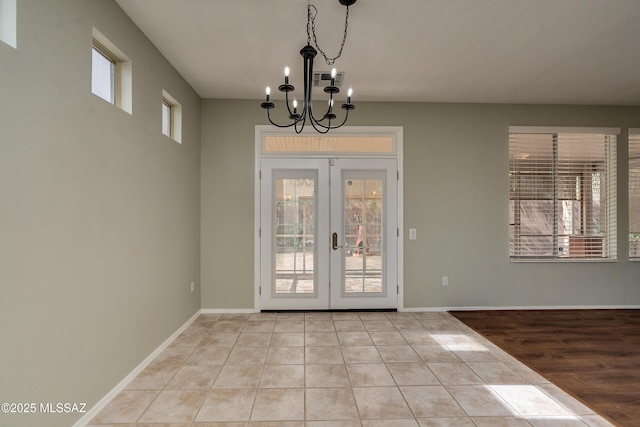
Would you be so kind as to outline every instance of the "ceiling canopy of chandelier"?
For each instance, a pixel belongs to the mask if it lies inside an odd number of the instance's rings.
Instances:
[[[330,85],[324,88],[324,92],[329,94],[328,105],[325,113],[319,118],[314,115],[312,107],[313,65],[314,59],[319,50],[328,65],[333,65],[341,55],[347,38],[349,7],[354,4],[357,0],[338,0],[340,4],[346,7],[344,34],[339,53],[330,59],[318,45],[315,29],[315,20],[317,13],[316,7],[309,2],[307,8],[307,44],[300,50],[300,54],[303,58],[304,68],[304,91],[301,109],[298,108],[298,100],[294,97],[290,104],[289,93],[295,90],[294,86],[289,83],[289,67],[284,68],[284,83],[277,88],[285,94],[285,103],[290,121],[286,124],[278,124],[272,120],[270,112],[276,106],[270,99],[271,92],[269,87],[266,88],[266,100],[261,103],[261,107],[267,110],[267,116],[270,123],[275,126],[283,128],[293,127],[297,133],[301,133],[308,120],[316,131],[320,133],[326,133],[330,130],[338,128],[344,125],[348,118],[349,111],[356,108],[351,102],[352,88],[348,89],[346,102],[341,105],[341,109],[345,110],[344,119],[336,122],[337,116],[333,111],[334,101],[334,96],[340,92],[340,88],[336,84],[336,68],[332,69],[330,77]],[[311,46],[311,37],[316,47]]]

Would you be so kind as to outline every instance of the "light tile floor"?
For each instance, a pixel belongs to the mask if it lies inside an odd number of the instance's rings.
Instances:
[[[93,419],[90,426],[203,427],[303,427],[508,426],[571,427],[576,426],[611,426],[606,421],[454,318],[446,313],[310,312],[303,313],[202,314]]]

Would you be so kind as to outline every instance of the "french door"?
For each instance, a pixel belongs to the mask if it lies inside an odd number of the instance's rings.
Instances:
[[[398,187],[396,159],[262,158],[260,168],[260,293],[261,309],[340,309],[397,308],[398,260]]]

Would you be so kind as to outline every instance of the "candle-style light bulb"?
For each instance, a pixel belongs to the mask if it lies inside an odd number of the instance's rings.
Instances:
[[[293,102],[294,114],[297,113],[297,107],[298,103],[296,98],[294,98]]]
[[[289,84],[289,74],[290,70],[288,66],[284,68],[285,84]]]
[[[271,91],[269,86],[267,86],[265,91],[266,95],[266,101],[269,101],[270,97],[270,95]]]
[[[347,104],[351,104],[351,98],[353,91],[354,90],[350,87],[348,90],[347,95]]]
[[[335,68],[334,67],[331,71],[331,86],[335,86],[335,79],[337,72]]]

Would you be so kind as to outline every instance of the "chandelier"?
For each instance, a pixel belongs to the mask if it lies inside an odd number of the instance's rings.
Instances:
[[[294,127],[296,133],[301,133],[308,120],[316,131],[320,133],[326,133],[330,130],[338,128],[344,125],[348,118],[349,111],[356,108],[351,102],[352,88],[348,89],[346,102],[339,107],[345,111],[343,120],[336,122],[337,116],[334,112],[334,96],[341,92],[336,85],[336,68],[331,69],[330,85],[324,88],[324,92],[329,94],[328,105],[325,113],[319,118],[313,114],[312,101],[313,65],[315,56],[320,52],[328,65],[333,65],[337,59],[341,56],[347,36],[349,9],[357,0],[338,0],[340,4],[346,7],[344,34],[338,55],[330,59],[318,45],[315,29],[315,18],[317,14],[317,8],[308,1],[307,14],[307,44],[300,50],[300,54],[303,58],[304,68],[304,91],[301,108],[298,108],[298,100],[294,97],[290,104],[289,94],[295,90],[294,86],[289,83],[289,67],[285,67],[284,74],[284,83],[277,88],[285,94],[285,103],[290,121],[286,124],[278,124],[271,119],[270,111],[276,107],[270,99],[271,92],[269,87],[266,88],[266,100],[261,103],[261,107],[267,110],[267,116],[270,123],[275,126],[282,128]],[[310,45],[312,36],[316,48]]]

